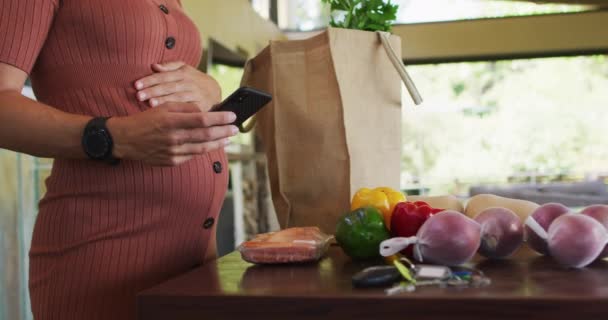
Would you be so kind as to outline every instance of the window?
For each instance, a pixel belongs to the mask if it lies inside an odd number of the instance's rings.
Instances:
[[[277,0],[278,10],[278,24],[281,29],[292,31],[309,31],[326,27],[329,21],[329,11],[327,6],[323,4],[318,0]]]
[[[608,136],[604,125],[608,122],[608,56],[582,56],[505,61],[409,66],[410,71],[426,101],[422,106],[416,107],[406,100],[403,123],[403,180],[407,188],[428,190],[433,194],[451,193],[466,196],[470,186],[481,184],[499,185],[520,182],[574,181],[604,176],[608,168]]]
[[[594,6],[573,4],[539,4],[533,2],[494,0],[390,0],[400,6],[397,23],[414,23],[502,17],[556,13],[566,13],[593,10]],[[279,13],[279,27],[284,30],[295,31],[307,31],[325,28],[329,21],[329,8],[319,0],[277,0]],[[253,0],[254,8],[259,1]]]
[[[398,23],[412,23],[429,22],[502,17],[513,16],[577,12],[591,10],[593,6],[562,4],[540,4],[532,2],[515,1],[485,0],[435,0],[431,1],[423,0],[391,0],[401,6],[398,15]]]

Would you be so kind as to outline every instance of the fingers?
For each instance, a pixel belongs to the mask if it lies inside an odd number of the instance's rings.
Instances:
[[[202,143],[219,140],[226,139],[235,136],[239,131],[237,127],[232,125],[226,125],[222,126],[217,126],[213,127],[184,130],[179,131],[176,135],[175,144],[178,145],[189,143]]]
[[[172,71],[152,74],[136,81],[135,83],[135,87],[137,90],[141,90],[157,85],[164,83],[181,81],[185,79],[184,73],[177,70],[176,71]]]
[[[152,65],[152,69],[157,72],[161,72],[174,71],[179,69],[183,67],[187,67],[188,66],[185,62],[181,61],[172,61],[174,62],[170,62],[162,64],[154,64]]]
[[[156,64],[151,66],[157,73],[143,78],[135,82],[135,86],[138,90],[135,97],[141,102],[147,101],[151,107],[157,107],[167,103],[190,103],[194,104],[202,111],[208,111],[212,105],[219,102],[221,98],[221,92],[216,81],[187,64],[179,61],[162,64]]]
[[[176,82],[172,82],[160,84],[140,91],[136,94],[139,101],[145,101],[150,99],[155,98],[166,96],[171,94],[183,92],[196,92],[197,90],[196,86],[192,82],[184,81],[180,81]]]
[[[186,102],[196,104],[202,111],[206,111],[214,104],[219,102],[221,98],[221,93],[219,86],[215,80],[181,61],[176,61],[163,64],[155,64],[151,66],[156,73],[136,81],[134,85],[138,90],[136,96],[139,101],[148,101],[151,107],[156,107],[169,102]]]
[[[227,139],[217,140],[203,143],[193,144],[186,144],[178,146],[173,147],[170,152],[175,156],[192,156],[199,155],[207,153],[223,148],[231,142]]]
[[[232,124],[236,119],[236,115],[231,112],[200,112],[198,113],[175,113],[170,117],[167,118],[167,123],[169,128],[178,129],[183,129],[206,128],[216,126],[220,126]],[[194,108],[199,108],[193,105]]]
[[[202,99],[198,93],[190,91],[185,92],[181,92],[175,93],[160,97],[150,99],[149,102],[152,107],[156,107],[165,104],[169,102],[192,103],[197,103]]]

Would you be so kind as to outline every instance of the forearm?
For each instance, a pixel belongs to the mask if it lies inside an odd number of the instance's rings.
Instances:
[[[67,113],[35,101],[28,98],[15,91],[0,91],[0,148],[3,148],[40,157],[82,159],[87,158],[81,146],[81,139],[84,128],[91,117]]]

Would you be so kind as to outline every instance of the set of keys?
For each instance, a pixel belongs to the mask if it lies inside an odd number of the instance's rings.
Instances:
[[[451,277],[442,279],[437,279],[419,280],[413,283],[411,282],[401,282],[385,290],[386,295],[395,295],[403,293],[415,292],[417,288],[427,286],[435,286],[441,288],[446,288],[450,287],[455,288],[479,288],[491,284],[491,280],[483,275],[475,275],[462,277],[453,275]]]
[[[451,268],[444,266],[418,264],[414,266],[405,256],[391,261],[393,265],[367,268],[354,276],[352,280],[355,287],[382,287],[393,286],[385,290],[387,295],[394,295],[402,293],[414,292],[417,287],[430,286],[436,286],[442,288],[446,288],[450,287],[457,288],[474,288],[483,287],[491,284],[491,280],[484,275],[481,270],[463,267],[457,267]]]

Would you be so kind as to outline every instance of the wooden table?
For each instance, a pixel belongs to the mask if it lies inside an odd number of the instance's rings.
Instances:
[[[491,261],[476,257],[471,264],[483,270],[492,280],[491,286],[480,288],[454,288],[422,287],[415,292],[389,297],[380,289],[354,289],[351,285],[351,276],[369,264],[352,262],[338,247],[331,247],[328,256],[317,264],[272,266],[255,266],[242,261],[238,253],[234,253],[143,292],[138,297],[139,320],[173,319],[177,320],[224,319],[289,319],[392,319],[514,319],[518,318],[551,319],[608,319],[608,262],[601,261],[581,270],[567,270],[558,266],[549,258],[537,256],[528,249],[521,249],[512,259],[501,261]]]

